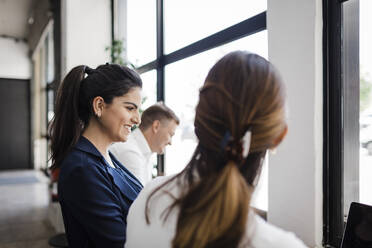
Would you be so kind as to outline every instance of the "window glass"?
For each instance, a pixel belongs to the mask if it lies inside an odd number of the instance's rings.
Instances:
[[[371,195],[372,182],[371,178],[372,172],[372,79],[372,58],[368,55],[372,53],[370,45],[372,41],[372,32],[370,25],[372,22],[372,17],[370,14],[372,10],[372,2],[368,0],[350,0],[343,3],[343,20],[342,73],[344,94],[343,95],[343,130],[344,134],[343,147],[343,191],[344,213],[345,221],[349,210],[350,204],[354,201],[370,205],[372,205],[372,193]]]
[[[164,0],[164,17],[165,53],[167,54],[206,37],[210,35],[258,14],[267,10],[267,0],[232,0],[228,1],[216,0],[205,0],[201,1],[195,0],[182,1]]]
[[[195,108],[198,101],[199,91],[209,70],[217,60],[229,52],[236,50],[247,50],[258,54],[267,58],[267,31],[262,32],[252,35],[205,52],[165,66],[165,99],[166,103],[178,116],[181,122],[177,129],[172,141],[172,145],[167,148],[166,157],[165,174],[169,175],[179,172],[186,166],[190,159],[197,144],[197,140],[194,133],[194,123]],[[267,210],[267,171],[264,167],[261,179],[264,183],[259,185],[258,191],[262,190],[261,197],[259,192],[256,193],[258,199],[253,201],[255,206],[263,210]]]
[[[372,53],[372,31],[371,27],[372,19],[372,1],[368,0],[360,0],[360,37],[359,41],[360,50],[359,54],[360,64],[360,115],[359,119],[360,129],[360,145],[359,180],[359,192],[360,202],[365,204],[372,205],[372,179],[371,181],[372,173],[372,101],[372,57],[370,56]]]
[[[142,90],[142,105],[140,109],[140,113],[141,113],[146,109],[152,105],[156,103],[157,95],[157,89],[156,87],[157,83],[156,70],[152,70],[147,72],[140,75],[143,83]],[[152,154],[151,158],[150,159],[153,165],[153,169],[152,173],[153,177],[156,177],[158,173],[157,172],[157,158],[156,154]]]
[[[124,43],[126,42],[127,54],[128,61],[137,67],[156,59],[156,1],[134,0],[128,0],[127,5],[127,39]]]
[[[143,83],[142,90],[142,105],[141,110],[144,110],[155,103],[156,103],[157,95],[157,84],[156,79],[157,81],[156,74],[156,70],[152,70],[147,72],[140,75]]]

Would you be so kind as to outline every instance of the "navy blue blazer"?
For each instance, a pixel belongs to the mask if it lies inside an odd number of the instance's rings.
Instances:
[[[110,167],[104,158],[91,142],[82,136],[71,151],[62,162],[58,183],[58,192],[64,223],[69,244],[69,247],[123,247],[126,239],[126,219],[129,207],[135,199],[143,187],[139,180],[132,174],[110,153],[110,157],[117,168]]]

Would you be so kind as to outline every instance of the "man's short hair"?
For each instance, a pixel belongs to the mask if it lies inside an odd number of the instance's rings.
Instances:
[[[173,111],[163,103],[159,102],[149,107],[142,113],[141,118],[141,122],[140,126],[141,130],[145,130],[151,126],[155,120],[163,121],[166,120],[174,120],[178,126],[180,122],[179,119]]]

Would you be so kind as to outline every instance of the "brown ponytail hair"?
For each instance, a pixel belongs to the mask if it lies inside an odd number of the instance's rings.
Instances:
[[[76,143],[81,135],[83,130],[88,124],[93,114],[92,105],[93,99],[97,96],[101,96],[106,103],[110,104],[114,97],[121,96],[129,92],[129,90],[135,87],[142,88],[142,81],[138,74],[134,71],[126,67],[115,64],[107,64],[98,66],[95,70],[83,65],[75,67],[68,73],[59,87],[57,92],[55,114],[49,128],[49,132],[51,139],[51,156],[52,164],[51,169],[59,168],[61,163],[68,152]]]
[[[251,197],[267,149],[274,147],[276,141],[286,129],[284,105],[284,87],[278,74],[272,65],[265,59],[257,55],[241,51],[237,51],[228,54],[218,61],[211,69],[200,92],[200,98],[197,106],[194,124],[199,143],[190,162],[183,171],[154,190],[147,199],[146,208],[146,215],[148,223],[149,200],[167,184],[174,180],[185,182],[187,185],[169,208],[165,219],[176,205],[180,210],[178,217],[176,233],[171,246],[176,248],[193,247],[237,247],[245,234]],[[248,157],[243,159],[241,139],[248,130],[252,133]],[[229,141],[225,146],[226,134]]]

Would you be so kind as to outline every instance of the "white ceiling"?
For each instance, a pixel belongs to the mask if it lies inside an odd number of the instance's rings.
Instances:
[[[3,36],[22,39],[26,38],[28,34],[28,20],[32,14],[31,12],[33,0],[0,0],[0,37]]]

